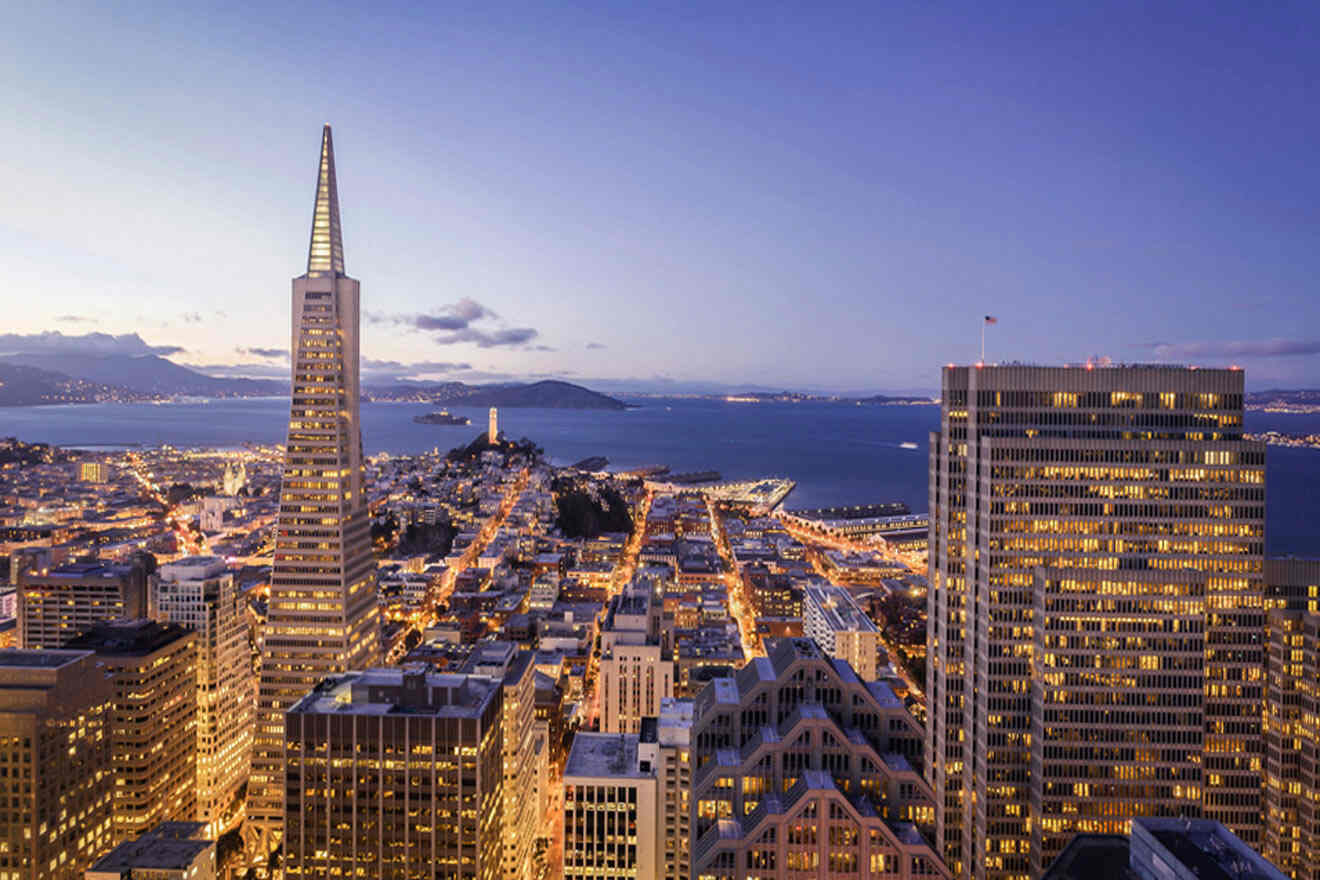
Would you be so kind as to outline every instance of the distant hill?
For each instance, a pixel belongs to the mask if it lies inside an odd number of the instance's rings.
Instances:
[[[288,383],[272,380],[212,377],[179,365],[157,355],[122,355],[25,353],[0,356],[0,363],[33,367],[92,383],[119,387],[143,393],[163,395],[191,395],[217,397],[288,394]]]
[[[503,387],[474,388],[455,401],[466,405],[516,408],[606,409],[611,410],[623,410],[629,408],[628,404],[578,385],[556,380],[548,380],[526,385]]]
[[[24,406],[50,404],[88,403],[120,397],[119,390],[100,384],[72,378],[60,373],[31,366],[0,363],[0,406]]]
[[[867,397],[858,398],[856,402],[862,404],[930,404],[934,402],[933,398],[921,396],[889,396],[881,394],[878,394]]]

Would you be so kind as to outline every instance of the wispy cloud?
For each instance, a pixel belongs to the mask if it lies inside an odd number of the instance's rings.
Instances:
[[[402,362],[395,360],[384,360],[368,358],[363,358],[361,364],[364,370],[369,370],[378,372],[387,371],[404,374],[447,373],[470,370],[471,364],[464,362],[450,362],[430,361]]]
[[[1213,340],[1178,343],[1151,343],[1147,346],[1155,357],[1172,359],[1195,358],[1220,358],[1285,357],[1315,355],[1320,353],[1320,340],[1274,338],[1262,340]]]
[[[470,343],[482,348],[525,346],[539,335],[535,328],[500,326],[499,316],[492,310],[475,300],[466,297],[456,302],[427,313],[392,314],[369,312],[364,316],[368,324],[395,326],[409,331],[431,333],[436,344],[447,345]],[[485,326],[475,326],[478,322],[487,322]]]
[[[538,331],[533,328],[507,328],[488,331],[472,327],[455,332],[436,336],[434,340],[437,344],[448,345],[469,342],[483,348],[522,346],[538,336]]]
[[[203,316],[197,312],[189,312],[181,315],[181,319],[188,324],[200,324],[203,320]]]
[[[607,348],[605,344],[597,342],[589,342],[585,345],[587,350],[599,350]]]
[[[287,360],[290,355],[289,350],[278,348],[248,347],[236,347],[236,351],[240,354],[247,355],[269,359],[274,359]]]
[[[86,316],[70,314],[55,317],[56,322],[67,323],[95,323],[96,319]]]

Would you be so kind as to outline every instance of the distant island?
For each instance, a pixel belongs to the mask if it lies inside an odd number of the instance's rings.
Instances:
[[[463,416],[456,416],[445,410],[418,415],[413,418],[413,423],[452,426],[465,426],[470,424],[470,418]]]
[[[886,405],[927,405],[939,403],[935,398],[919,396],[891,396],[880,394],[863,397],[853,397],[809,394],[800,392],[780,391],[782,392],[746,392],[724,395],[711,395],[712,398],[734,403],[786,402],[790,403],[813,402],[841,403],[859,405],[869,404]]]

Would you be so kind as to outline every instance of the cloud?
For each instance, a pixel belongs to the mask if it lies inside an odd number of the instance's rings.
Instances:
[[[288,365],[243,363],[237,364],[199,364],[187,363],[187,368],[218,378],[257,378],[289,380],[290,372]]]
[[[67,323],[95,323],[96,319],[90,317],[70,314],[58,316],[54,319],[58,322]]]
[[[433,333],[435,342],[440,345],[471,343],[483,348],[524,346],[540,335],[536,329],[527,327],[477,327],[476,322],[487,320],[498,321],[499,316],[489,308],[466,296],[456,302],[429,313],[394,314],[367,312],[364,317],[368,324],[397,326],[411,331]],[[531,350],[554,350],[542,346]]]
[[[389,324],[419,331],[458,331],[466,329],[474,322],[486,318],[495,318],[499,316],[483,305],[470,298],[465,297],[454,303],[444,306],[432,313],[401,314],[390,314],[375,312],[367,312],[364,316],[369,324]]]
[[[278,348],[248,347],[236,347],[236,351],[240,354],[249,355],[269,359],[280,359],[287,360],[290,355],[289,350]]]
[[[1148,345],[1152,353],[1158,358],[1179,359],[1191,358],[1276,357],[1304,356],[1320,354],[1320,340],[1306,340],[1274,338],[1265,340],[1209,341],[1198,341],[1182,343],[1152,343]]]
[[[191,324],[197,324],[202,322],[203,318],[201,314],[197,312],[189,312],[181,315],[182,320],[186,323]]]
[[[453,333],[436,336],[434,341],[441,345],[447,345],[470,342],[482,348],[486,348],[523,345],[538,337],[538,331],[533,328],[507,328],[490,331],[470,327]]]
[[[471,370],[471,364],[464,362],[443,362],[433,361],[401,362],[394,360],[382,360],[367,358],[362,358],[361,365],[364,370],[381,371],[390,371],[413,374],[422,373],[441,373]]]
[[[599,350],[607,348],[605,344],[597,342],[589,342],[585,345],[587,350]]]
[[[153,355],[168,356],[186,351],[183,347],[174,345],[149,345],[136,333],[117,335],[98,332],[67,335],[57,330],[31,334],[0,334],[0,354],[42,354]]]

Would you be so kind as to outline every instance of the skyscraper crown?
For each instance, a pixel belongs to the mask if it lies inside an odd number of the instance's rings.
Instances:
[[[308,276],[343,275],[345,272],[332,138],[330,124],[324,125],[307,271]]]

